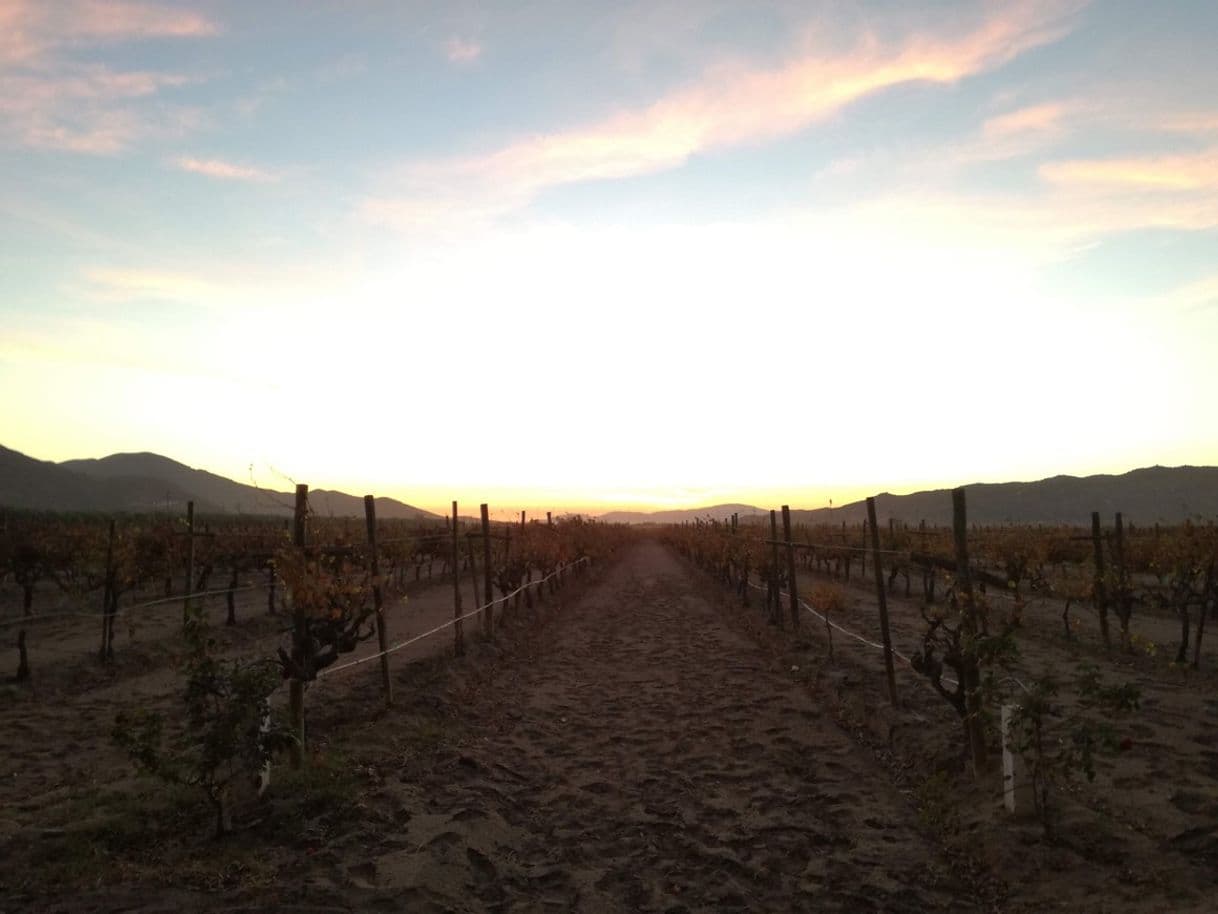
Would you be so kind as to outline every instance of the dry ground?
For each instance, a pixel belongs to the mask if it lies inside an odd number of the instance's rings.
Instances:
[[[173,677],[167,666],[123,671],[101,689],[66,680],[33,695],[11,691],[0,710],[7,750],[0,758],[5,829],[0,835],[0,911],[371,910],[450,911],[986,910],[1201,911],[1217,889],[1204,822],[1213,825],[1213,767],[1206,768],[1213,703],[1189,683],[1155,692],[1134,752],[1102,778],[1135,777],[1122,791],[1136,803],[1082,793],[1056,841],[1047,843],[1035,825],[1009,823],[1000,813],[996,782],[976,785],[959,770],[957,725],[943,703],[905,670],[900,675],[904,708],[886,710],[878,655],[838,644],[831,662],[818,628],[777,632],[727,594],[656,542],[642,542],[611,567],[567,587],[534,613],[514,612],[494,644],[475,643],[466,659],[398,658],[396,708],[378,711],[376,663],[309,691],[316,764],[303,776],[277,769],[273,797],[239,815],[240,832],[220,844],[206,837],[207,822],[160,788],[134,787],[104,738],[117,706],[137,695],[171,709]],[[416,632],[451,611],[451,587],[412,602]],[[851,590],[842,621],[863,630],[875,621],[863,589]],[[898,644],[916,642],[913,607],[898,601],[893,614]],[[239,651],[275,643],[275,625],[253,618]],[[443,635],[426,649],[443,655],[451,642]]]

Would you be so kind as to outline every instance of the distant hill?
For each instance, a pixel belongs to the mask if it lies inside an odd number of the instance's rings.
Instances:
[[[692,509],[669,510],[654,512],[622,511],[612,512],[599,516],[599,520],[609,523],[654,523],[659,524],[676,523],[696,519],[712,519],[721,521],[729,519],[733,513],[738,513],[741,518],[769,513],[754,506],[742,504],[723,504],[714,506]]]
[[[94,512],[92,511],[149,510],[154,498],[159,498],[163,507],[166,500],[181,501],[186,494],[174,485],[123,477],[116,478],[102,486],[95,480],[51,462],[40,461],[8,448],[0,447],[0,505],[26,509]]]
[[[1143,524],[1218,519],[1218,467],[1169,467],[1154,466],[1116,475],[1070,476],[1062,475],[1033,482],[981,483],[966,486],[968,521],[981,524],[1031,523],[1089,525],[1091,511],[1099,511],[1107,524],[1118,510],[1127,521]],[[902,495],[883,494],[876,496],[877,520],[884,525],[889,517],[913,525],[924,519],[931,525],[951,524],[951,497],[948,488]],[[860,524],[866,517],[865,500],[834,508],[792,512],[793,522]]]
[[[1092,511],[1099,511],[1110,523],[1111,515],[1120,510],[1127,520],[1137,523],[1179,523],[1187,519],[1218,519],[1218,467],[1155,467],[1134,470],[1121,475],[1059,476],[1032,482],[980,483],[966,486],[969,522],[985,524],[1032,523],[1088,525]],[[930,526],[951,524],[951,498],[949,488],[902,495],[882,494],[876,497],[877,518],[885,525],[889,517],[913,525],[924,519]],[[723,520],[735,512],[743,519],[757,515],[768,517],[768,509],[736,504],[693,509],[652,512],[612,512],[601,516],[604,521],[628,523],[679,523],[697,518]],[[865,500],[832,509],[792,510],[792,520],[797,523],[861,523],[866,517]]]
[[[294,493],[265,490],[184,465],[154,453],[123,453],[99,459],[70,460],[58,464],[39,460],[0,446],[0,505],[34,510],[139,513],[183,510],[187,501],[193,500],[198,513],[289,516],[293,513]],[[364,516],[363,498],[325,490],[310,491],[310,504],[315,513],[330,516]],[[378,518],[440,519],[435,515],[390,498],[377,498]]]

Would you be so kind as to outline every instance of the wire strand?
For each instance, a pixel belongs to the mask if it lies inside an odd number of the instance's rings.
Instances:
[[[318,672],[315,681],[352,668],[393,653],[454,626],[458,622],[474,617],[497,604],[505,602],[530,587],[543,584],[567,569],[588,561],[588,557],[584,556],[557,569],[550,574],[535,581],[531,581],[506,594],[460,616],[449,620],[425,632],[400,642],[386,649]]]

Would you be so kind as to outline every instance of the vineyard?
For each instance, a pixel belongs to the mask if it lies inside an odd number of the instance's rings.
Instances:
[[[231,831],[234,812],[247,811],[268,788],[278,767],[301,803],[315,790],[290,771],[324,765],[347,716],[364,716],[395,704],[394,688],[439,658],[465,655],[562,600],[565,587],[611,557],[624,537],[622,531],[575,516],[491,523],[486,504],[477,520],[454,515],[441,524],[377,520],[371,495],[364,521],[314,516],[309,510],[307,488],[299,487],[295,520],[182,517],[74,517],[9,514],[0,537],[0,637],[6,643],[2,719],[8,738],[0,784],[0,840],[6,845],[37,833],[52,852],[37,854],[53,873],[63,830],[58,823],[82,795],[102,794],[119,803],[106,789],[136,768],[186,792],[181,800],[189,810],[209,799],[216,833]],[[13,872],[0,874],[0,883],[13,887]]]
[[[1048,871],[1069,876],[1035,895],[1081,909],[1100,898],[1104,910],[1182,909],[1212,890],[1218,859],[1218,654],[1205,630],[1218,606],[1218,533],[1212,525],[1144,526],[1095,515],[1089,528],[970,526],[964,490],[955,492],[953,527],[878,523],[802,525],[776,510],[765,523],[703,521],[636,529],[565,517],[505,522],[453,513],[443,524],[377,520],[370,496],[364,520],[314,516],[300,486],[294,519],[6,516],[0,544],[0,631],[7,682],[0,717],[9,749],[0,769],[1,888],[20,897],[157,880],[171,866],[176,886],[260,898],[288,874],[297,902],[430,884],[424,896],[442,910],[475,893],[487,907],[521,899],[658,899],[700,880],[741,909],[790,903],[790,892],[830,893],[849,909],[861,896],[787,865],[823,853],[802,844],[818,829],[839,833],[842,848],[929,835],[952,864],[931,854],[902,876],[918,893],[880,908],[997,905]],[[785,855],[754,859],[757,835],[741,830],[731,847],[705,851],[743,825],[710,826],[728,813],[710,802],[726,781],[752,785],[738,822],[760,815],[756,797],[785,777],[765,816],[804,815],[773,820]],[[574,864],[591,841],[603,850],[594,887],[520,861],[521,849]],[[646,874],[660,845],[692,868],[676,886],[614,883],[619,869]],[[646,806],[616,782],[637,767]],[[804,789],[845,799],[791,807]],[[625,774],[593,777],[605,756]],[[667,844],[682,832],[697,833],[697,847]],[[853,874],[855,859],[829,855]]]
[[[664,529],[663,538],[719,586],[738,611],[758,621],[788,659],[836,709],[840,720],[889,761],[896,776],[906,780],[940,835],[983,868],[1032,875],[1029,861],[1061,871],[1106,873],[1078,882],[1079,897],[1135,900],[1149,891],[1171,892],[1212,883],[1218,858],[1218,699],[1218,651],[1206,637],[1206,626],[1218,609],[1218,532],[1212,523],[1142,527],[1094,515],[1090,527],[969,527],[963,490],[958,490],[954,528],[875,522],[858,525],[792,525],[785,507],[764,523],[697,521]],[[1007,847],[1013,822],[1041,830],[1046,844],[1033,852]]]

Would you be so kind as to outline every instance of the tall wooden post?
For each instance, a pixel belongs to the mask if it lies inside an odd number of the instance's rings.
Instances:
[[[960,627],[965,646],[961,676],[964,693],[966,713],[964,723],[975,777],[984,771],[986,763],[986,751],[979,693],[980,677],[976,659],[975,645],[978,628],[977,610],[972,589],[967,543],[967,522],[965,488],[953,489],[953,529],[956,557],[956,591],[961,612]]]
[[[795,553],[791,527],[790,510],[788,504],[781,507],[783,522],[784,538],[786,542],[787,563],[789,582],[789,609],[793,631],[800,628],[800,620],[798,590],[796,576]]]
[[[460,554],[458,524],[458,503],[455,499],[452,503],[452,528],[451,557],[453,572],[454,615],[454,626],[455,652],[457,656],[462,656],[464,652],[462,609],[459,568]]]
[[[491,553],[491,531],[490,527],[488,505],[484,502],[480,507],[484,565],[484,596],[486,608],[483,618],[485,636],[489,639],[494,638],[494,604]]]
[[[114,551],[115,529],[115,522],[112,518],[109,522],[103,600],[103,633],[100,658],[104,663],[113,658],[112,642],[113,632],[114,590],[116,585],[113,555]]]
[[[479,583],[472,537],[467,534],[466,540],[467,558],[470,570],[475,608],[482,607],[482,602],[479,590]]]
[[[881,636],[883,644],[886,676],[891,704],[897,706],[894,665],[886,600],[886,588],[884,580],[880,552],[879,539],[875,513],[875,499],[869,496],[866,501],[868,517],[867,522],[870,532],[872,554],[881,629]]]
[[[376,528],[375,502],[373,495],[367,494],[364,499],[368,546],[370,555],[369,568],[373,584],[373,594],[376,617],[378,644],[381,653],[380,660],[384,700],[387,708],[393,705],[392,684],[389,664],[387,630],[383,607],[383,593],[379,576],[379,561]]]
[[[1099,619],[1102,638],[1106,651],[1111,649],[1108,619],[1108,598],[1105,577],[1105,565],[1099,512],[1092,512],[1091,521],[1095,571],[1093,587],[1094,597]]]
[[[183,610],[183,626],[187,624],[192,604],[191,595],[194,591],[195,543],[194,525],[194,501],[187,501],[187,548],[185,594]]]
[[[777,515],[775,510],[771,509],[770,513],[771,527],[772,565],[771,584],[770,588],[772,601],[770,618],[771,624],[776,624],[779,628],[783,627],[779,593],[779,561],[777,527]]]
[[[1124,548],[1124,533],[1123,516],[1121,512],[1116,512],[1114,520],[1113,559],[1116,582],[1115,604],[1121,628],[1120,634],[1121,650],[1129,651],[1128,623],[1130,615]],[[1176,662],[1184,662],[1183,654]],[[1204,605],[1201,614],[1204,619]],[[1184,637],[1187,638],[1187,624]]]
[[[522,509],[520,517],[520,523],[522,530],[525,528],[526,522],[526,512]]]
[[[547,522],[547,526],[550,527],[552,526],[552,512],[547,510],[546,514]]]
[[[292,744],[290,755],[291,766],[298,770],[304,763],[306,740],[304,713],[304,682],[299,673],[304,671],[297,670],[289,682],[289,731],[295,738]],[[299,664],[309,650],[308,623],[304,602],[293,595],[293,661]],[[298,484],[296,488],[293,527],[293,545],[303,552],[307,541],[308,488],[307,484]]]

